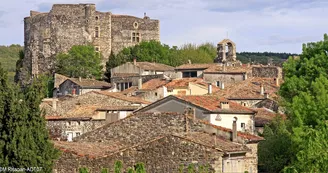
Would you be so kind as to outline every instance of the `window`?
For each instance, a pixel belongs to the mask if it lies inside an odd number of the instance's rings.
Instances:
[[[100,50],[98,46],[96,46],[95,49],[96,52],[99,52]]]
[[[75,137],[76,135],[76,137],[81,135],[80,132],[76,132]]]
[[[136,30],[138,27],[138,23],[136,22],[134,22],[133,26]]]
[[[65,124],[70,125],[71,125],[71,121],[69,121]]]
[[[132,42],[140,42],[140,36],[139,32],[132,32]]]
[[[241,123],[241,126],[242,130],[245,130],[245,126],[246,128],[245,123]]]
[[[132,85],[132,82],[129,82],[129,87],[133,86]]]
[[[123,89],[125,89],[129,88],[128,84],[130,83],[125,83],[125,88]]]
[[[189,72],[183,72],[183,78],[186,78],[197,77],[197,71],[193,71]]]
[[[100,34],[99,31],[99,27],[95,27],[95,37],[98,38]]]
[[[155,94],[156,97],[158,95],[156,91]]]
[[[216,84],[217,87],[220,87],[220,81],[217,81]]]
[[[99,18],[97,15],[95,18],[96,21],[100,19]]]
[[[81,125],[81,122],[79,121],[77,121],[77,125]]]

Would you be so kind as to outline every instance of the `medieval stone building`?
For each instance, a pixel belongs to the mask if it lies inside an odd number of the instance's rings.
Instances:
[[[55,55],[61,52],[66,52],[74,45],[83,45],[92,44],[103,56],[103,63],[105,63],[112,51],[116,53],[126,47],[135,45],[142,41],[155,40],[160,40],[159,25],[159,21],[151,19],[145,15],[144,18],[140,18],[126,15],[115,15],[110,12],[97,12],[95,4],[54,4],[49,13],[43,13],[31,11],[29,16],[24,19],[24,37],[25,56],[23,60],[23,65],[18,76],[18,80],[25,80],[42,73],[53,72]]]

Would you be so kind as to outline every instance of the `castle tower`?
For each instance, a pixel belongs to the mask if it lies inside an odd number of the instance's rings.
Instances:
[[[228,39],[225,39],[223,40],[217,44],[217,59],[216,57],[215,62],[219,63],[236,62],[236,47],[235,43]]]

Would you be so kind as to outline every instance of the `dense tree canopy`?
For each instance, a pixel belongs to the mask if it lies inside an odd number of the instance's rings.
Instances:
[[[16,67],[15,65],[17,60],[19,60],[20,54],[23,50],[23,47],[19,45],[15,44],[8,46],[0,46],[0,61],[4,70],[8,72],[8,78],[10,82],[14,81],[14,76],[16,71]]]
[[[88,46],[76,45],[78,46],[73,46],[68,52],[67,54],[61,53],[56,56],[56,72],[67,76],[74,77],[81,77],[85,78],[89,77],[100,78],[102,74],[101,55],[97,52],[95,50],[93,46]]]
[[[285,172],[328,172],[328,166],[325,164],[328,163],[328,88],[328,54],[328,37],[325,33],[323,41],[305,44],[303,46],[303,51],[299,58],[289,58],[283,68],[285,81],[280,88],[280,94],[282,98],[282,103],[286,108],[287,119],[284,123],[288,124],[286,134],[277,132],[270,134],[264,134],[266,141],[263,145],[267,148],[258,150],[260,151],[268,150],[278,158],[284,158],[292,153],[287,161],[281,164],[286,167],[282,170]],[[279,150],[280,145],[265,145],[265,143],[275,144],[276,138],[286,139],[288,133],[289,133],[291,144],[287,146],[288,150]],[[272,157],[267,157],[260,161],[270,163],[270,158],[272,163],[276,161]],[[275,138],[271,138],[272,135],[278,136]]]
[[[53,161],[58,158],[59,152],[54,147],[49,138],[44,117],[41,115],[41,111],[39,107],[41,100],[46,92],[45,82],[42,78],[36,79],[23,91],[15,85],[12,85],[7,82],[7,76],[3,69],[0,66],[0,134],[0,163],[1,167],[28,168],[35,167],[39,167],[41,172],[52,172]]]

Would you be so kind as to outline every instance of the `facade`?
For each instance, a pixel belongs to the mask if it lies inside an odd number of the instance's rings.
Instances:
[[[111,84],[103,81],[99,81],[92,79],[73,78],[69,78],[59,85],[58,89],[58,93],[56,93],[56,96],[61,96],[69,94],[72,95],[80,95],[93,91],[97,91],[108,90],[112,87]]]
[[[204,120],[214,125],[223,126],[221,127],[230,128],[233,121],[237,118],[237,130],[254,134],[255,132],[255,122],[254,120],[256,112],[237,103],[232,102],[225,99],[221,99],[215,96],[208,95],[204,96],[187,96],[177,95],[175,96],[171,95],[155,102],[134,112],[146,112],[150,113],[163,112],[177,112],[182,113],[186,111],[186,109],[190,109],[193,113],[196,118]]]
[[[125,47],[136,45],[141,41],[156,40],[160,41],[159,21],[151,19],[146,15],[142,18],[125,15],[116,15],[109,12],[100,12],[96,10],[95,4],[54,4],[50,12],[46,13],[31,11],[30,16],[24,19],[24,40],[25,56],[23,62],[23,66],[20,70],[19,77],[20,81],[27,80],[31,77],[36,76],[40,74],[53,72],[55,55],[61,52],[66,52],[74,45],[83,45],[92,44],[103,56],[103,65],[107,60],[112,50],[115,54]]]
[[[69,143],[65,142],[55,142],[55,146],[64,151],[60,159],[56,161],[54,168],[58,173],[65,172],[74,172],[80,167],[88,167],[91,172],[99,172],[102,167],[107,168],[112,168],[116,160],[122,160],[125,169],[134,165],[138,162],[144,162],[147,172],[178,172],[179,168],[182,164],[186,171],[189,164],[193,163],[198,167],[202,165],[209,165],[209,170],[217,173],[228,172],[250,172],[257,173],[257,145],[263,138],[253,135],[247,133],[237,132],[236,128],[232,130],[209,124],[186,114],[168,113],[138,113],[113,123],[103,126],[88,133],[75,138],[73,142]],[[236,127],[232,122],[232,126]]]
[[[137,62],[135,58],[133,62],[128,62],[126,63],[111,69],[111,83],[116,86],[119,91],[122,91],[131,87],[132,86],[139,86],[148,81],[152,79],[160,78],[164,78],[166,76],[171,76],[175,74],[174,71],[174,67],[169,66],[164,64],[147,62]]]

